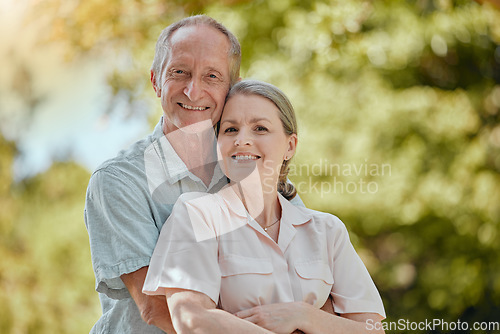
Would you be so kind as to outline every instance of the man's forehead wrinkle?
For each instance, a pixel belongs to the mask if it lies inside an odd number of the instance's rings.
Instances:
[[[215,29],[209,28],[212,32],[208,35],[203,32],[199,33],[195,31],[188,32],[176,31],[172,37],[170,43],[172,51],[181,49],[185,47],[194,47],[201,51],[202,49],[209,50],[215,50],[216,52],[220,50],[220,53],[225,55],[229,53],[230,45],[225,35]],[[221,50],[220,44],[224,44],[224,49],[226,50]]]
[[[177,44],[184,43],[190,43],[194,41],[198,41],[198,46],[207,46],[211,47],[220,46],[217,44],[222,43],[226,44],[227,52],[229,52],[230,47],[230,43],[226,35],[214,28],[209,26],[203,25],[198,25],[196,26],[188,26],[182,27],[175,31],[172,35],[170,39],[171,46],[173,47]],[[210,38],[207,38],[207,35],[210,35]]]

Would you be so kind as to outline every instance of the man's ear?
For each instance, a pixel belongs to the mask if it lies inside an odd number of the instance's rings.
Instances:
[[[151,79],[150,79],[154,90],[157,96],[157,97],[161,97],[161,89],[157,86],[156,82],[156,78],[155,74],[152,69],[150,72],[151,74]]]

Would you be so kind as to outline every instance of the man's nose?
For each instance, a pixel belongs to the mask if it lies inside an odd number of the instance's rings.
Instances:
[[[192,101],[196,101],[200,99],[202,95],[202,86],[201,82],[197,79],[196,78],[192,78],[187,84],[184,90],[184,94]]]

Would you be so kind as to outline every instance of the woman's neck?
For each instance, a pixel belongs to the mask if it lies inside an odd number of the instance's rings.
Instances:
[[[271,183],[275,186],[269,186],[268,183],[262,182],[258,171],[255,169],[248,177],[238,182],[231,182],[230,185],[241,200],[248,212],[263,228],[271,225],[281,218],[281,208],[277,193],[277,187],[276,183]]]

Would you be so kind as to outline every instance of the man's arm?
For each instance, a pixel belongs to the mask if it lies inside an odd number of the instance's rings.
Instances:
[[[163,295],[155,295],[155,296],[143,294],[142,290],[148,269],[148,267],[143,267],[136,271],[131,273],[121,275],[121,278],[135,302],[140,312],[142,319],[149,325],[153,325],[168,333],[174,334],[175,333],[170,316],[165,296]]]

